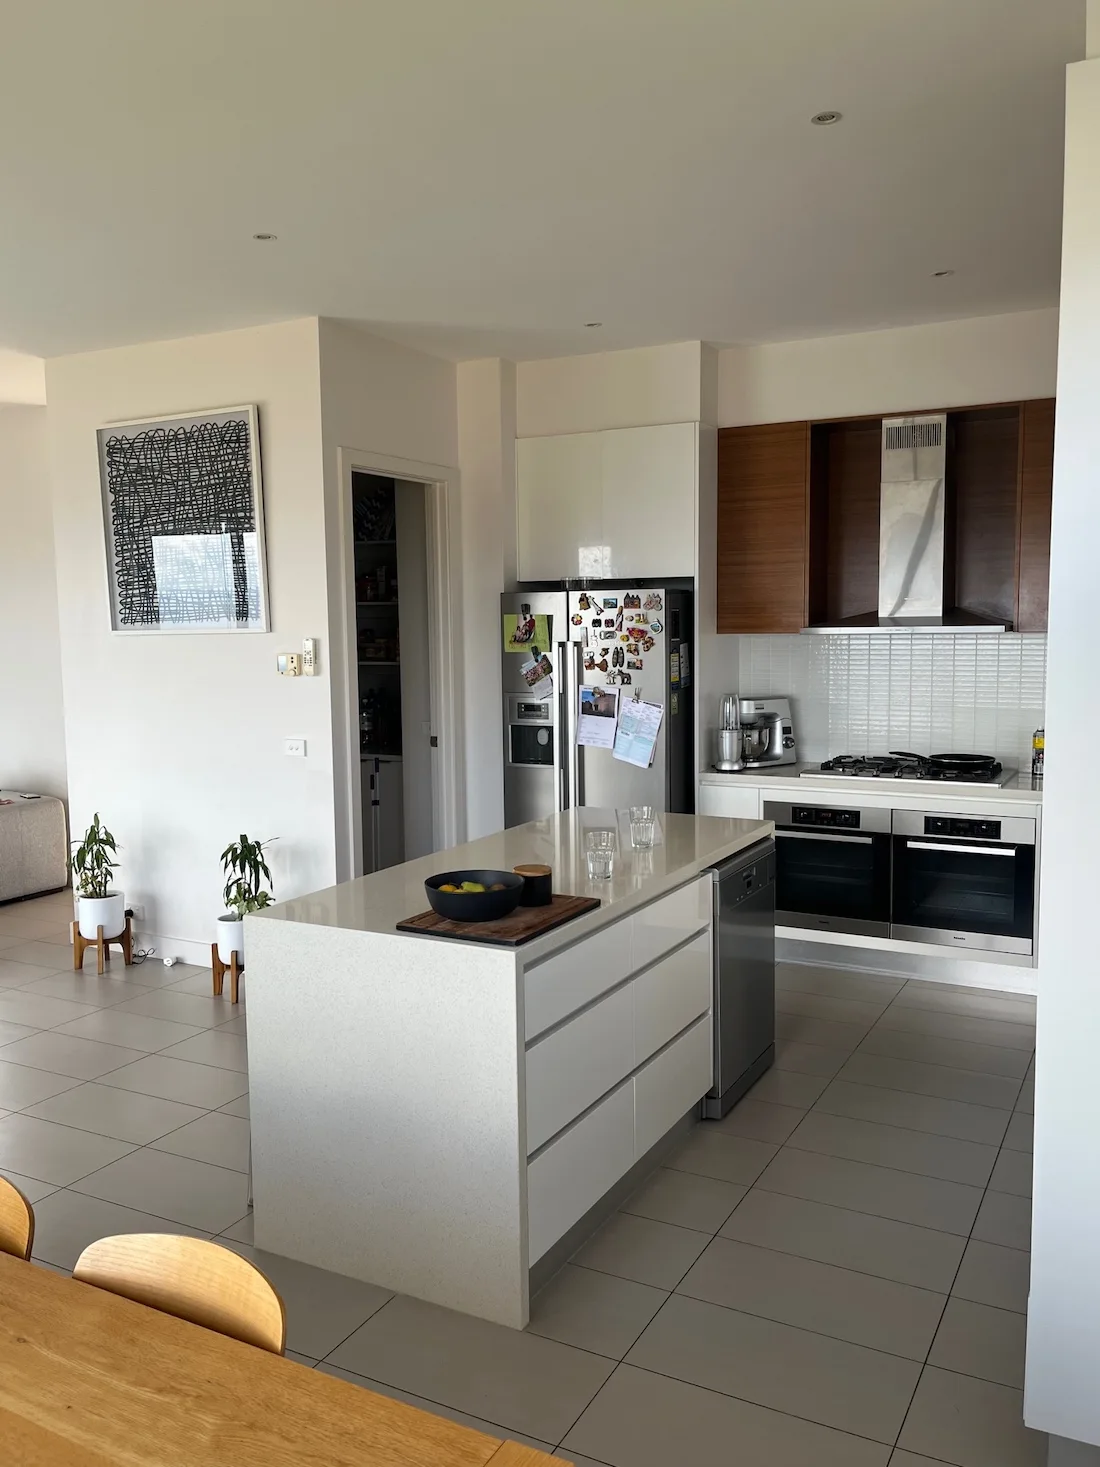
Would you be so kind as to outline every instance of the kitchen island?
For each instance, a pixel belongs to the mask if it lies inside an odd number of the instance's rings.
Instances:
[[[272,907],[247,919],[249,1050],[256,1246],[517,1328],[527,1323],[530,1293],[599,1222],[602,1208],[656,1165],[712,1083],[712,882],[707,868],[772,835],[770,821],[662,814],[656,848],[633,852],[625,812],[583,807]],[[552,866],[555,893],[600,897],[601,906],[515,949],[396,932],[396,923],[425,910],[424,878],[451,869],[503,869],[533,862]],[[590,883],[585,870],[584,833],[589,827],[620,830],[613,879]]]

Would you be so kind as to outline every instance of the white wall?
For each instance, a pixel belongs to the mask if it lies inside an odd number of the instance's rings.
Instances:
[[[516,367],[517,407],[517,436],[526,437],[701,420],[703,343],[690,341],[669,345],[525,362]]]
[[[0,348],[0,403],[27,405],[44,405],[46,401],[45,388],[45,364],[44,359],[5,348]]]
[[[6,650],[0,693],[0,787],[43,793],[65,798],[67,792],[64,720],[46,417],[45,407],[0,405],[0,637]]]
[[[1025,1390],[1025,1418],[1029,1425],[1080,1441],[1100,1445],[1100,1396],[1096,1388],[1096,1366],[1100,1356],[1100,1142],[1096,1074],[1100,1003],[1096,950],[1097,862],[1096,831],[1100,818],[1100,764],[1090,756],[1094,730],[1100,725],[1100,686],[1093,669],[1097,601],[1097,546],[1100,542],[1100,498],[1097,494],[1096,424],[1100,387],[1100,183],[1095,162],[1100,144],[1100,59],[1068,67],[1061,316],[1052,531],[1043,871],[1040,904],[1032,1271]]]
[[[276,652],[300,649],[303,636],[325,637],[327,612],[317,321],[301,320],[273,326],[52,359],[47,368],[61,638],[72,826],[78,832],[98,809],[122,845],[120,880],[130,903],[142,902],[158,951],[208,960],[211,929],[221,907],[219,853],[232,836],[279,837],[270,854],[277,897],[328,886],[335,877],[330,711],[327,660],[318,679],[283,679],[276,673]],[[120,634],[111,632],[95,430],[108,422],[247,403],[259,406],[272,633]],[[308,758],[287,758],[282,751],[285,735],[307,739]]]
[[[800,341],[726,349],[719,353],[718,421],[720,426],[813,419],[957,406],[1055,396],[1058,310],[1049,309]]]

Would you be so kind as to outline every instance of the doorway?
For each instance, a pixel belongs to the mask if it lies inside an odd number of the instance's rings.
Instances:
[[[352,703],[358,713],[362,827],[362,872],[369,874],[431,852],[435,847],[434,832],[432,684],[429,626],[429,569],[427,491],[425,483],[356,470],[352,472],[351,496],[355,623],[355,672]]]

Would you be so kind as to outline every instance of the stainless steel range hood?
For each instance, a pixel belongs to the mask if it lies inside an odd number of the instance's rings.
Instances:
[[[947,596],[946,487],[947,414],[884,418],[882,428],[878,611],[804,629],[812,633],[900,633],[956,631],[999,633],[1009,630],[1007,624],[966,612],[944,609]]]

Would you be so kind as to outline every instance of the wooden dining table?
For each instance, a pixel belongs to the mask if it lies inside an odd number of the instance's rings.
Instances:
[[[520,1444],[498,1439],[27,1262],[0,1253],[0,1462],[9,1467],[285,1467],[295,1464],[336,1467],[563,1467],[562,1461]]]

